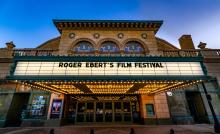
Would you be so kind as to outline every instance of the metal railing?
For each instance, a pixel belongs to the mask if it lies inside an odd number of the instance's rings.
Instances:
[[[58,52],[57,50],[47,49],[16,49],[14,50],[13,51],[13,56],[58,56]]]
[[[162,56],[167,57],[196,57],[200,56],[205,57],[220,57],[220,49],[187,49],[189,50],[185,49],[180,49],[176,50],[162,50]]]

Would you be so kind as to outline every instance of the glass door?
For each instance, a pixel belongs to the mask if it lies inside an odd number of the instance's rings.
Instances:
[[[123,111],[122,107],[122,103],[120,102],[114,102],[114,106],[115,118],[115,122],[122,122],[122,111]]]
[[[123,109],[124,117],[124,121],[126,122],[130,122],[131,120],[131,107],[130,102],[123,102],[123,107],[124,111]]]
[[[137,108],[134,102],[133,103],[129,101],[106,101],[102,102],[98,101],[91,102],[87,101],[89,102],[78,102],[76,105],[76,122],[120,122],[138,122],[139,120],[139,113]],[[70,108],[70,110],[69,110],[74,120],[74,118],[75,110]],[[74,103],[73,106],[75,105]]]
[[[104,118],[103,113],[103,102],[97,102],[96,105],[96,122],[103,122],[103,116]]]
[[[94,116],[94,102],[89,102],[87,103],[86,112],[86,122],[93,122],[94,118],[93,120]]]
[[[75,122],[76,112],[76,102],[75,101],[71,101],[69,104],[68,113],[67,117],[68,121],[68,123],[72,123],[71,124]]]
[[[112,122],[112,116],[113,112],[112,107],[112,102],[105,102],[105,122]]]
[[[81,102],[79,104],[78,102],[77,115],[77,122],[84,122],[85,121],[84,118],[85,107],[85,103]]]
[[[132,111],[131,109],[132,115],[132,117],[133,123],[140,123],[140,117],[139,106],[138,102],[134,101],[132,102],[131,103],[131,107]]]

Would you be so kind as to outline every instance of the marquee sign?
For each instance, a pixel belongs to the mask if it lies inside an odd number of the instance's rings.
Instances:
[[[177,76],[188,75],[195,76],[204,75],[204,73],[200,64],[200,62],[50,62],[44,61],[40,62],[24,61],[18,61],[14,72],[14,76],[70,76],[124,76],[155,76],[159,75],[166,76]]]

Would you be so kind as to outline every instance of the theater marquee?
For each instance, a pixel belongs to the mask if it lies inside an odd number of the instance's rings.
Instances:
[[[18,61],[15,69],[14,76],[57,76],[55,75],[64,76],[87,76],[85,75],[92,76],[118,76],[122,75],[131,76],[150,76],[155,75],[155,76],[159,75],[166,76],[170,76],[175,75],[173,76],[191,75],[193,76],[204,75],[200,62],[34,62],[28,61],[30,62],[24,62]]]

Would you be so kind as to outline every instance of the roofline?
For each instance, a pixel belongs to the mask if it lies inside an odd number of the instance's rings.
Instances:
[[[56,22],[92,22],[96,23],[101,22],[119,22],[117,23],[125,22],[123,23],[128,22],[129,23],[130,22],[145,23],[150,23],[148,22],[155,23],[159,23],[163,24],[163,20],[91,20],[93,19],[89,20],[79,20],[65,19],[53,19],[54,24]]]
[[[62,33],[62,30],[65,29],[101,29],[108,28],[109,31],[109,29],[113,29],[128,30],[126,29],[149,31],[154,31],[156,35],[156,33],[159,29],[163,23],[163,21],[161,20],[72,20],[66,19],[68,20],[57,19],[53,19],[53,22],[55,26],[56,26],[60,33]]]
[[[169,42],[161,38],[156,36],[155,38],[162,42],[163,42],[172,47],[175,49],[180,49]]]
[[[55,37],[44,42],[36,47],[36,49],[41,47],[52,41],[56,40],[60,38],[60,36],[56,37]]]

